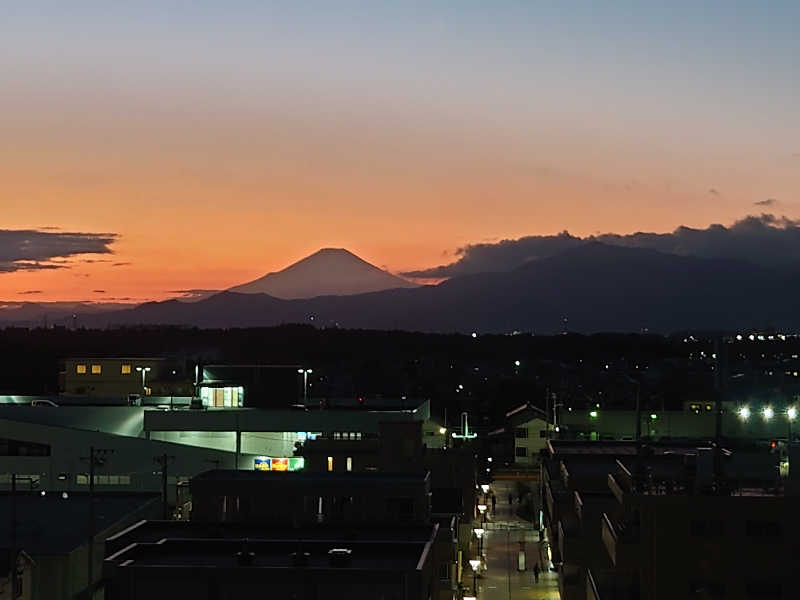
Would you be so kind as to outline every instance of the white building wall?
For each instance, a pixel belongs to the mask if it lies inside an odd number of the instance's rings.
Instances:
[[[547,446],[547,438],[541,436],[541,432],[545,431],[546,425],[545,421],[541,419],[534,419],[517,427],[514,432],[515,452],[515,463],[526,465],[537,465],[539,462],[539,451]]]

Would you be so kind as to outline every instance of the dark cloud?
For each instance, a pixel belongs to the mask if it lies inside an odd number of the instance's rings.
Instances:
[[[128,266],[132,264],[131,262],[116,262],[111,264],[112,267],[117,267]]]
[[[770,198],[765,200],[755,201],[753,205],[766,207],[775,205],[778,201],[774,198]]]
[[[649,248],[667,253],[712,258],[726,258],[744,260],[764,265],[800,264],[800,221],[768,214],[744,217],[728,227],[716,223],[704,229],[696,229],[682,226],[670,233],[637,233],[626,235],[608,233],[581,238],[565,232],[549,236],[531,236],[513,240],[503,240],[495,244],[474,244],[458,249],[455,254],[460,257],[457,261],[429,269],[402,273],[409,278],[443,278],[474,273],[511,270],[527,262],[554,255],[589,242],[598,242],[619,246]]]
[[[44,293],[43,292],[42,290],[25,290],[27,291],[18,292],[18,295],[32,295]]]
[[[0,230],[0,272],[29,271],[68,268],[72,264],[64,259],[85,254],[112,254],[111,246],[116,240],[118,235],[110,233],[59,232],[47,230]]]
[[[185,289],[181,290],[171,290],[166,293],[176,295],[178,300],[201,300],[219,292],[222,290],[206,289]]]
[[[98,294],[105,294],[106,292],[106,290],[99,289],[95,289],[94,291],[93,289],[93,293]]]

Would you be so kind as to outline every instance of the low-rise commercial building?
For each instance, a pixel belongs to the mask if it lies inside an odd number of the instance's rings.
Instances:
[[[15,554],[24,553],[17,562],[23,566],[15,583],[16,592],[31,600],[70,600],[80,596],[87,590],[90,574],[93,587],[100,587],[106,539],[138,521],[155,517],[160,513],[160,500],[157,494],[94,494],[90,513],[90,496],[85,493],[55,493],[42,490],[0,494],[0,513],[6,518],[0,519],[0,546],[9,550],[13,547]],[[90,562],[89,539],[90,523],[94,534]],[[25,488],[30,482],[20,480],[19,486]],[[8,571],[9,561],[4,568]]]

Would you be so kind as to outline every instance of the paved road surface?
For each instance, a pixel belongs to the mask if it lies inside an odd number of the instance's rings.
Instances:
[[[560,600],[556,573],[544,570],[540,573],[539,582],[534,584],[533,569],[534,563],[547,558],[539,556],[540,548],[538,532],[533,530],[532,524],[517,517],[513,512],[517,505],[510,507],[508,503],[508,492],[514,490],[512,481],[496,481],[493,486],[497,499],[496,514],[492,515],[483,542],[487,566],[487,571],[478,580],[478,600]],[[525,540],[526,570],[521,572],[518,568],[519,540]],[[472,580],[469,569],[464,574],[464,583],[471,586]],[[552,564],[547,562],[548,568]]]

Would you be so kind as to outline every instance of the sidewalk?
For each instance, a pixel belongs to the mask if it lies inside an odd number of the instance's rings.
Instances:
[[[484,600],[559,600],[558,583],[557,574],[548,570],[541,570],[538,584],[534,583],[533,566],[537,561],[542,566],[540,555],[539,537],[532,524],[517,517],[513,512],[517,506],[516,502],[511,508],[508,503],[508,493],[514,490],[514,481],[496,481],[492,486],[497,498],[496,514],[491,515],[484,535],[483,546],[487,569],[478,580],[478,599]],[[518,555],[520,547],[520,541],[524,541],[526,560],[526,571],[518,571]],[[471,586],[472,582],[471,573],[465,573],[464,582]]]

